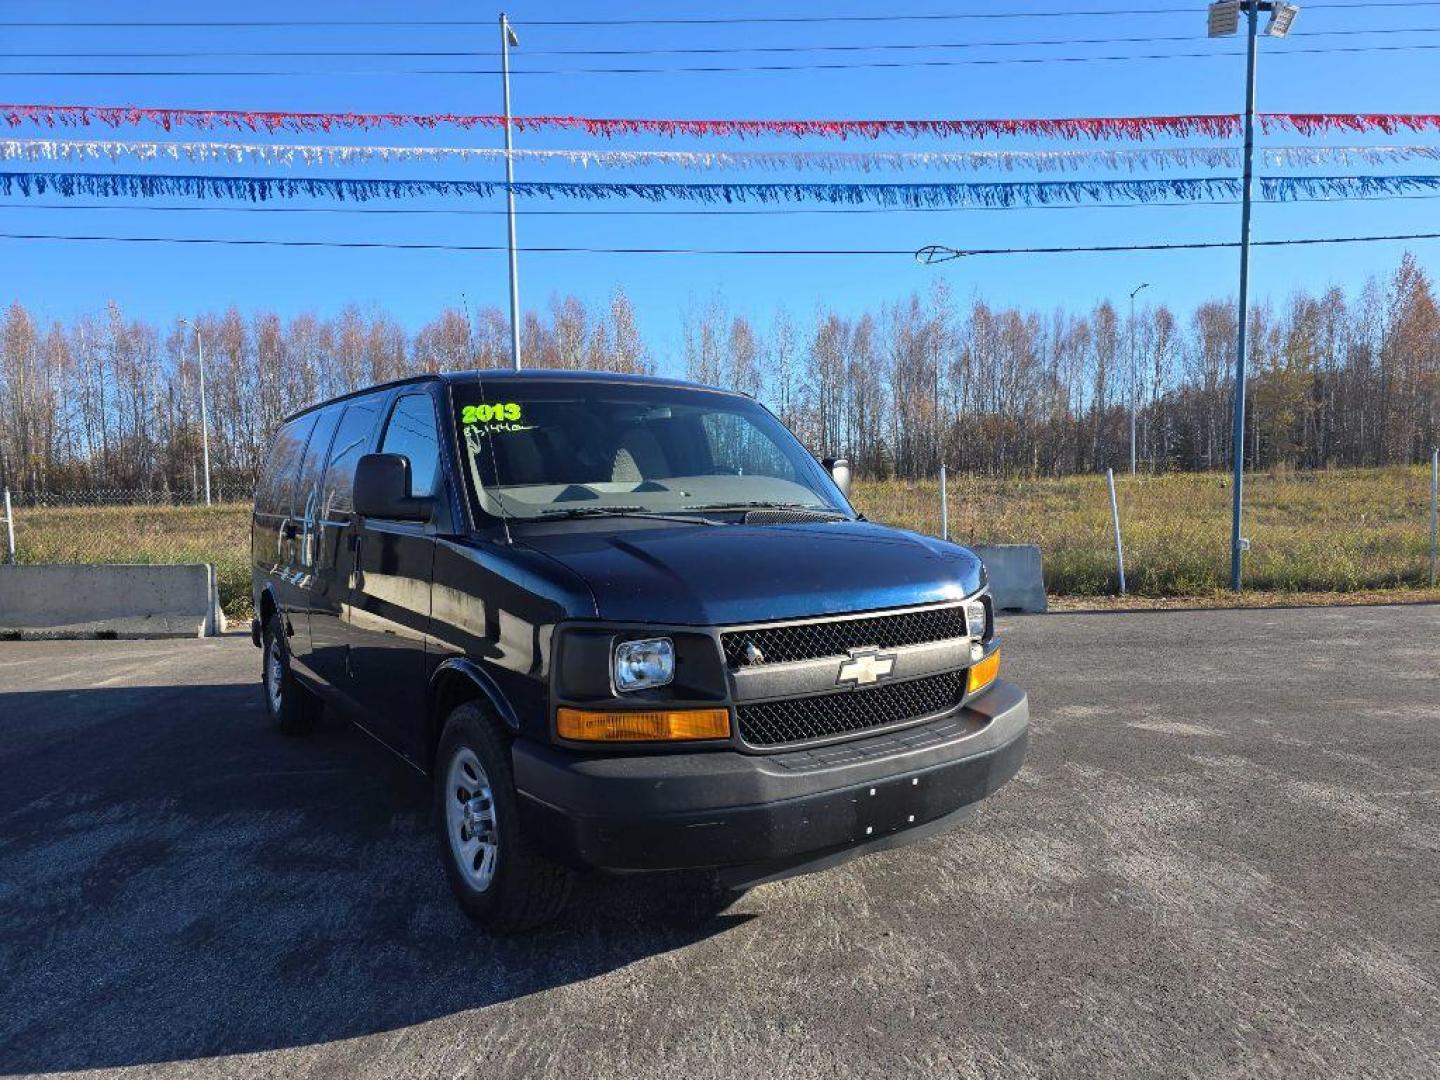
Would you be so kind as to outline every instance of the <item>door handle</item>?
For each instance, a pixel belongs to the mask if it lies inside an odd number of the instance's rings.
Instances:
[[[350,590],[357,591],[363,588],[363,570],[361,564],[361,554],[363,546],[364,534],[354,534],[352,538],[354,553],[351,565]]]
[[[282,534],[285,539],[296,539],[298,534],[298,525],[295,521],[287,520],[282,526]]]

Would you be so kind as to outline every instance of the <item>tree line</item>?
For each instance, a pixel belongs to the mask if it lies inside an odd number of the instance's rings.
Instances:
[[[941,284],[858,316],[821,307],[802,318],[780,306],[762,324],[713,297],[686,311],[679,357],[661,359],[643,335],[632,303],[621,289],[598,309],[568,295],[522,317],[522,357],[527,367],[673,373],[748,393],[766,402],[817,454],[848,456],[863,476],[932,477],[940,465],[988,475],[1055,475],[1129,466],[1132,425],[1139,468],[1149,471],[1220,469],[1230,460],[1236,320],[1233,300],[1214,299],[1181,314],[1162,303],[1121,310],[1107,300],[1086,311],[1027,311],[957,298]],[[280,418],[306,404],[375,382],[428,371],[509,366],[509,332],[504,312],[446,309],[412,335],[386,313],[348,306],[332,319],[306,312],[287,320],[269,311],[206,313],[162,328],[127,318],[119,306],[44,327],[17,301],[5,311],[0,339],[0,482],[22,492],[118,488],[183,495],[197,491],[201,432],[197,335],[203,342],[213,475],[232,491],[248,490]],[[1440,439],[1440,313],[1430,278],[1408,253],[1393,273],[1348,296],[1338,288],[1254,307],[1248,314],[1251,346],[1246,455],[1250,468],[1379,465],[1420,461]]]

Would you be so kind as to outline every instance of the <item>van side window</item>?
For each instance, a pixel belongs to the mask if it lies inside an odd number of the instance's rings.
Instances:
[[[379,410],[379,402],[372,397],[353,401],[347,404],[334,438],[322,486],[322,512],[324,517],[329,518],[336,514],[353,512],[354,475],[357,462],[369,449]]]
[[[436,494],[439,486],[439,448],[436,422],[433,405],[428,394],[407,394],[397,400],[388,422],[380,452],[405,455],[409,460],[411,468],[411,494],[416,497],[428,497]]]
[[[270,456],[256,494],[257,512],[288,517],[292,513],[291,496],[294,482],[309,438],[315,422],[315,414],[307,414],[283,426],[276,435]]]
[[[319,515],[320,484],[332,437],[341,413],[340,406],[330,406],[320,411],[310,438],[296,484],[293,514],[308,521],[315,521]]]

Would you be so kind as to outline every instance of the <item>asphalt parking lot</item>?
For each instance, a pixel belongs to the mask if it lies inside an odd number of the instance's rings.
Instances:
[[[1027,768],[963,830],[823,873],[759,888],[717,914],[690,878],[588,880],[563,925],[522,939],[490,940],[475,933],[450,901],[428,828],[424,782],[355,729],[330,721],[310,740],[287,740],[266,729],[257,686],[258,655],[245,637],[179,642],[6,643],[0,655],[0,1073],[121,1071],[160,1076],[725,1076],[1436,1075],[1440,1041],[1440,608],[1418,607],[1044,616],[1008,621],[1005,672],[1032,691],[1033,743]]]

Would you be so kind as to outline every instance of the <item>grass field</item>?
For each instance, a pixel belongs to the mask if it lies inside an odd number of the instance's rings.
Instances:
[[[20,563],[211,563],[215,565],[222,606],[228,618],[248,618],[250,613],[249,502],[211,506],[115,506],[44,508],[15,508],[17,558]]]
[[[1425,467],[1253,475],[1246,478],[1244,533],[1253,543],[1245,564],[1245,585],[1261,591],[1352,591],[1421,587],[1428,582],[1429,522],[1429,471]],[[1058,479],[996,481],[967,477],[952,478],[949,490],[951,537],[959,542],[1037,543],[1042,547],[1048,591],[1057,595],[1096,596],[1115,592],[1118,585],[1108,496],[1104,476],[1080,476]],[[1232,490],[1218,473],[1116,478],[1130,593],[1143,597],[1206,596],[1228,588]],[[928,532],[939,532],[937,483],[860,483],[855,494],[856,505],[872,518]]]
[[[1296,593],[1372,594],[1407,589],[1414,598],[1428,597],[1429,470],[1419,468],[1252,475],[1246,485],[1246,532],[1253,544],[1246,563],[1246,584],[1272,601]],[[230,504],[213,507],[16,508],[17,545],[21,562],[211,562],[217,566],[223,607],[231,618],[249,617],[248,504]],[[951,534],[958,542],[1037,543],[1043,548],[1048,591],[1069,607],[1074,599],[1114,595],[1117,585],[1108,500],[1103,476],[1083,476],[1060,479],[997,481],[959,476],[950,483]],[[1231,491],[1216,474],[1120,478],[1118,488],[1130,593],[1139,598],[1220,597],[1227,587]],[[854,494],[857,507],[871,519],[938,534],[938,486],[933,482],[860,482]]]

